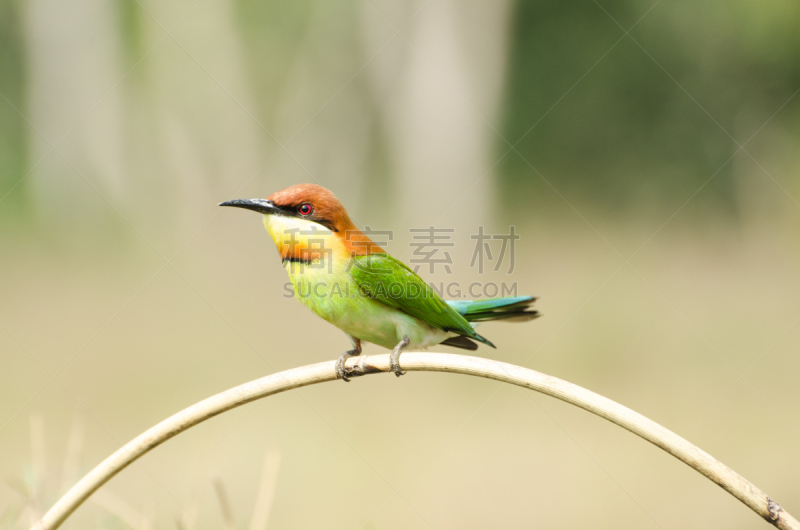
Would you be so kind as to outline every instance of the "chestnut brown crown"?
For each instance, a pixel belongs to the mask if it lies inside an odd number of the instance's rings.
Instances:
[[[306,183],[294,185],[270,195],[267,199],[276,205],[280,210],[297,212],[297,215],[319,223],[329,228],[333,231],[343,233],[347,231],[356,229],[345,208],[335,195],[329,190],[319,185]]]

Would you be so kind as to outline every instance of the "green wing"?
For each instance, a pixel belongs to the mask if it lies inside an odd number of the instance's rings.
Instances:
[[[457,333],[487,344],[494,347],[488,340],[477,334],[467,320],[433,291],[419,276],[403,263],[386,254],[374,254],[365,256],[353,256],[349,273],[361,290],[368,296],[389,306],[402,311],[436,328]]]

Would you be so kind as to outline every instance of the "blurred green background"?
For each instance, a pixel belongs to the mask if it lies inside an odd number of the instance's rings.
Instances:
[[[541,370],[606,395],[673,429],[744,475],[796,516],[800,510],[800,385],[800,251],[800,31],[800,4],[790,0],[715,2],[612,0],[557,2],[417,0],[302,1],[8,0],[0,3],[0,505],[0,528],[26,528],[75,480],[129,439],[187,405],[237,384],[279,370],[335,358],[350,345],[344,335],[282,295],[286,277],[272,244],[254,214],[217,208],[218,201],[264,196],[297,182],[318,182],[336,192],[358,224],[395,231],[389,251],[408,262],[412,254],[410,228],[455,228],[452,274],[420,272],[432,282],[517,282],[520,294],[537,294],[543,318],[525,325],[486,324],[481,331],[499,346],[476,353]],[[766,523],[704,477],[627,432],[560,402],[497,383],[450,375],[412,373],[399,380],[387,375],[293,391],[222,415],[169,442],[117,476],[68,521],[64,528],[637,528],[764,528]],[[477,227],[504,234],[512,223],[520,234],[513,275],[469,267]]]

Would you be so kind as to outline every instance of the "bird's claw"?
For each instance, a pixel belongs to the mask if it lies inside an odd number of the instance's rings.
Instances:
[[[390,358],[390,368],[398,378],[399,377],[407,372],[402,371],[399,364],[399,358],[400,354],[405,347],[410,343],[408,336],[404,336],[400,343],[398,343],[392,351]]]
[[[349,382],[350,380],[348,376],[350,375],[351,371],[346,368],[345,363],[349,356],[347,351],[338,358],[336,365],[336,378],[344,380],[345,382]]]
[[[355,355],[361,354],[360,341],[358,341],[355,349],[344,352],[338,359],[336,363],[336,378],[349,382],[351,377],[363,375],[367,373],[364,359],[353,368],[349,370],[346,366],[347,359]],[[398,377],[407,373],[402,371],[399,364],[399,357],[402,351],[410,342],[408,336],[404,336],[402,340],[398,343],[392,351],[390,357],[390,370]]]
[[[360,339],[352,339],[354,347],[353,349],[345,352],[338,358],[336,365],[336,378],[344,380],[346,382],[350,382],[350,375],[362,375],[355,370],[349,370],[346,366],[346,362],[349,357],[360,355],[362,351]]]
[[[401,370],[400,365],[399,367],[399,362],[394,362],[394,360],[392,360],[391,365],[391,371],[398,377],[399,377],[406,374],[406,372]]]

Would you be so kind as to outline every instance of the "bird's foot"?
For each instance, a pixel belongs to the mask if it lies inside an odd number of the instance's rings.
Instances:
[[[360,375],[362,374],[357,374],[355,370],[348,370],[345,365],[346,362],[349,357],[360,355],[362,351],[360,341],[354,340],[355,347],[351,350],[344,352],[338,359],[336,365],[336,378],[344,380],[345,382],[349,382],[350,380],[349,376],[354,375]]]
[[[336,379],[342,379],[346,382],[349,382],[348,371],[345,366],[346,360],[350,357],[349,352],[344,352],[338,359],[336,365]]]
[[[343,353],[338,359],[336,365],[336,375],[337,379],[341,379],[345,381],[345,382],[349,382],[350,380],[349,376],[353,374],[353,371],[346,368],[345,364],[347,360],[352,356],[360,354],[360,351],[356,352],[356,350],[350,350]]]
[[[397,377],[406,374],[401,369],[399,363],[399,358],[400,354],[405,347],[410,343],[409,337],[406,335],[395,347],[392,351],[390,358],[390,367]]]

